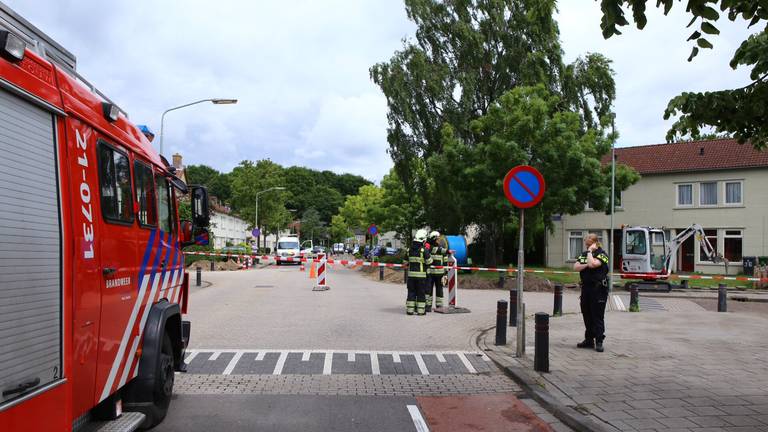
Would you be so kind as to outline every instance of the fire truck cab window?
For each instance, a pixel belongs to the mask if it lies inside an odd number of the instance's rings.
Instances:
[[[159,229],[166,233],[173,232],[174,221],[174,217],[172,204],[170,187],[168,181],[163,177],[158,176],[156,179],[157,203],[158,209],[157,213],[159,224]]]
[[[157,227],[157,210],[153,172],[150,166],[136,160],[134,165],[135,187],[135,194],[139,209],[138,216],[139,224],[143,227]]]
[[[127,155],[115,149],[104,142],[100,142],[98,149],[98,160],[100,181],[101,203],[103,217],[108,221],[128,224],[133,222],[133,212],[130,169],[130,163]]]

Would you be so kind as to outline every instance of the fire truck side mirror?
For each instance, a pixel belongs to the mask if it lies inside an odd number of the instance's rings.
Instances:
[[[201,186],[191,186],[191,200],[192,220],[195,227],[203,228],[208,227],[210,221],[208,193],[206,188]]]

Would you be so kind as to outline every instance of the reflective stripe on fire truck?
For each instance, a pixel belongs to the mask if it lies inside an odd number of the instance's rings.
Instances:
[[[129,320],[124,332],[117,354],[113,360],[111,369],[99,399],[99,402],[107,398],[110,394],[119,368],[122,363],[126,349],[126,346],[134,324],[142,303],[147,286],[149,282],[149,278],[145,278],[145,271],[153,251],[157,248],[154,247],[156,235],[159,230],[151,230],[147,245],[140,269],[138,278],[137,278],[139,289]]]

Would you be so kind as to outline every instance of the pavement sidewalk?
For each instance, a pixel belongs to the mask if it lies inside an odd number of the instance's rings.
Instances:
[[[583,337],[583,323],[579,313],[550,319],[550,373],[538,373],[533,371],[534,337],[533,308],[529,308],[526,327],[526,357],[515,358],[515,328],[508,327],[508,345],[494,346],[494,327],[482,334],[477,343],[540,403],[566,424],[577,430],[633,431],[637,430],[738,431],[768,431],[768,318],[764,314],[710,313],[692,303],[681,307],[682,299],[658,299],[660,303],[675,302],[674,307],[666,307],[667,311],[627,312],[607,312],[605,353],[574,347]]]

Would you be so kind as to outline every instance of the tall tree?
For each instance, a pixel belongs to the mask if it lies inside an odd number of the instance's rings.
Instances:
[[[716,25],[723,12],[730,21],[744,22],[747,27],[758,26],[763,27],[742,42],[735,52],[729,64],[734,69],[740,66],[751,67],[750,78],[752,82],[742,88],[700,92],[685,92],[670,101],[664,113],[664,119],[679,116],[666,135],[669,142],[686,136],[699,138],[703,127],[710,127],[718,133],[725,133],[733,136],[743,143],[750,141],[755,148],[762,149],[768,147],[768,71],[768,5],[765,0],[687,0],[686,11],[692,17],[688,27],[696,26],[688,39],[693,45],[688,61],[693,60],[701,49],[710,49],[714,46],[710,40],[720,33]],[[647,22],[646,11],[648,0],[600,0],[603,14],[601,26],[605,39],[620,34],[619,28],[629,24],[624,11],[625,7],[631,9],[633,19],[639,29],[643,29]],[[666,16],[675,5],[675,0],[656,0],[656,7],[662,7]]]
[[[436,171],[428,165],[431,157],[442,155],[445,144],[458,140],[471,148],[477,146],[479,138],[471,126],[473,121],[488,114],[493,103],[509,90],[519,86],[543,86],[544,90],[558,96],[558,110],[576,113],[580,132],[595,139],[607,136],[615,90],[609,60],[598,54],[588,54],[567,66],[563,61],[557,24],[554,18],[556,0],[404,0],[408,16],[417,26],[415,41],[407,41],[402,50],[396,52],[389,62],[377,64],[371,68],[371,77],[387,97],[389,152],[407,195],[418,194],[426,205],[425,223],[454,231],[479,222],[487,239],[498,243],[501,221],[491,221],[482,215],[482,210],[456,200],[457,192],[468,186],[463,182],[480,181],[480,177],[459,180],[458,189],[446,185],[455,183],[435,179]],[[483,197],[468,197],[474,204]],[[492,193],[501,194],[499,188]]]
[[[285,185],[283,167],[267,159],[254,163],[250,161],[243,161],[231,171],[232,183],[232,203],[239,210],[239,214],[247,221],[254,223],[255,218],[257,193],[274,187]],[[277,190],[259,195],[258,210],[259,227],[265,227],[273,232],[277,232],[281,227],[285,227],[290,220],[290,214],[285,207],[287,193]]]
[[[401,239],[409,240],[413,231],[417,228],[424,225],[425,209],[419,195],[414,195],[408,194],[403,186],[403,182],[398,178],[395,170],[391,169],[389,173],[382,178],[381,185],[383,192],[383,199],[382,203],[384,220],[383,223],[388,229],[397,232]]]
[[[217,197],[221,202],[229,203],[231,196],[231,180],[228,174],[224,174],[206,165],[190,165],[185,168],[186,172],[187,182],[191,184],[203,185],[207,187],[210,194]]]

